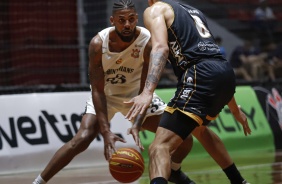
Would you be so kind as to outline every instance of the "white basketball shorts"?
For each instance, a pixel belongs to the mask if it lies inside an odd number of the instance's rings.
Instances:
[[[125,104],[122,102],[129,100],[127,99],[123,99],[115,97],[107,97],[107,102],[108,118],[109,122],[117,112],[123,113],[122,114],[125,116],[128,112],[129,111],[131,106],[127,104]],[[153,96],[152,102],[147,110],[146,115],[144,119],[144,121],[147,117],[156,115],[160,115],[163,113],[166,106],[166,104],[158,95],[154,93]],[[92,99],[92,94],[88,99],[86,103],[85,113],[88,113],[96,115],[96,114]]]

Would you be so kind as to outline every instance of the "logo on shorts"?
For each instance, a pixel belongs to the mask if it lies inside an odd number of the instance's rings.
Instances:
[[[190,95],[190,94],[192,90],[193,89],[188,88],[190,89],[185,89],[183,90],[181,95],[180,98],[184,100],[187,100],[189,95]]]
[[[187,80],[188,83],[193,83],[193,78],[192,77],[188,77]]]

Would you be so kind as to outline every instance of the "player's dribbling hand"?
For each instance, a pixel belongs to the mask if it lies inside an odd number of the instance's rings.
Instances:
[[[104,144],[104,155],[106,160],[109,161],[111,158],[113,153],[116,152],[115,142],[118,141],[125,143],[126,143],[126,141],[120,137],[111,132],[107,132],[103,134]]]
[[[251,133],[251,129],[249,127],[247,118],[245,114],[241,109],[240,106],[238,106],[239,110],[239,111],[233,114],[233,115],[238,122],[243,126],[245,136],[250,135]]]

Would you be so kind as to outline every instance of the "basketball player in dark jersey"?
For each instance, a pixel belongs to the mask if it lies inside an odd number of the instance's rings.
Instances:
[[[142,93],[125,103],[133,103],[132,107],[126,116],[130,120],[139,114],[143,114],[150,104],[155,89],[167,60],[170,62],[178,79],[177,89],[174,96],[170,101],[163,115],[154,140],[149,149],[150,159],[149,165],[151,184],[166,184],[170,173],[170,159],[171,155],[196,127],[203,127],[216,118],[225,105],[227,105],[236,119],[243,125],[245,136],[251,133],[246,116],[237,105],[234,95],[236,86],[235,81],[235,76],[231,66],[222,55],[219,48],[215,43],[214,39],[209,29],[203,13],[193,7],[170,0],[148,0],[149,6],[144,13],[144,24],[151,33],[152,47],[150,58],[150,65],[145,86]],[[235,165],[232,164],[226,168],[223,168],[231,183],[232,184],[247,184],[247,181],[242,178]]]
[[[97,137],[99,132],[104,138],[105,156],[108,161],[109,160],[116,141],[126,142],[123,139],[111,132],[110,127],[110,121],[115,113],[119,112],[125,115],[130,107],[123,104],[123,101],[127,100],[139,93],[139,90],[143,88],[147,73],[151,48],[149,31],[144,28],[137,26],[138,17],[135,6],[132,0],[116,0],[113,2],[112,13],[110,21],[113,26],[102,30],[92,39],[89,45],[89,74],[91,86],[91,95],[86,104],[86,108],[78,131],[72,139],[57,150],[41,173],[34,179],[33,184],[45,184],[60,171],[71,162],[74,157],[86,150],[92,141]],[[140,116],[135,120],[142,123],[139,128],[132,127],[129,132],[133,135],[134,139],[138,145],[142,150],[142,146],[138,134],[141,128],[155,132],[158,126],[161,115],[166,105],[162,100],[155,95],[154,103],[145,115],[148,117]],[[192,137],[188,137],[186,145],[177,150],[172,159],[172,167],[175,160],[179,165],[191,149],[193,140]],[[194,184],[179,168],[176,172],[171,172],[170,180],[180,184]],[[132,72],[118,70],[114,74],[105,72],[121,67],[130,68]],[[216,136],[210,129],[205,135],[211,135]],[[119,76],[115,77],[115,74],[121,75],[125,78],[121,80]],[[136,55],[133,55],[132,49],[138,51]],[[215,136],[211,141],[217,140]],[[112,81],[107,79],[114,79]]]

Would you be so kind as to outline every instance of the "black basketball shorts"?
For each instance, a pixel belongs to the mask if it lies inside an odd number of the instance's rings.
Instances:
[[[200,125],[207,125],[210,121],[215,119],[223,108],[232,98],[235,92],[236,83],[235,80],[235,75],[232,67],[228,61],[210,60],[205,60],[190,67],[182,76],[182,77],[178,83],[176,91],[174,97],[170,101],[167,106],[166,111],[171,113],[177,109],[181,111],[196,121]]]

